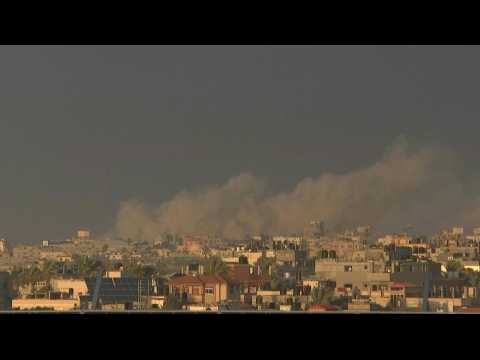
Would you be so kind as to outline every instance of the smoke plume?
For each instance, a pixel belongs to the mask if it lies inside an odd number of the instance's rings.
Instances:
[[[400,227],[411,223],[423,230],[442,225],[448,225],[452,222],[466,220],[473,222],[480,213],[480,202],[473,186],[463,179],[463,171],[458,158],[450,151],[434,146],[413,147],[404,140],[399,138],[378,161],[367,167],[344,174],[325,173],[315,178],[305,178],[289,191],[270,196],[266,195],[266,181],[249,174],[241,174],[220,185],[212,186],[203,191],[193,192],[183,191],[156,208],[149,208],[141,201],[131,200],[121,204],[115,228],[116,235],[124,238],[153,239],[164,233],[197,234],[216,234],[225,238],[240,239],[249,234],[267,233],[272,234],[301,232],[310,220],[322,220],[330,228],[336,226],[349,227],[366,224],[382,227]]]

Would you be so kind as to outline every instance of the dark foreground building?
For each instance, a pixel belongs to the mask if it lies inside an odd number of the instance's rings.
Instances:
[[[99,283],[97,278],[89,278],[85,279],[88,290],[88,295],[80,296],[80,309],[115,310],[128,310],[147,309],[155,307],[155,300],[164,297],[164,288],[163,281],[158,279],[144,279],[125,277],[117,278],[102,278]],[[97,290],[96,299],[94,298]]]
[[[0,311],[9,310],[11,309],[11,304],[10,281],[10,274],[6,272],[0,272]]]

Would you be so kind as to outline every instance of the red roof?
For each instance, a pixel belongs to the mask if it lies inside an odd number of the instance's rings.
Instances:
[[[263,281],[268,281],[268,277],[254,274],[250,274],[250,266],[241,264],[242,265],[237,265],[233,267],[232,272],[231,270],[230,278],[233,283],[259,283]]]
[[[222,277],[218,275],[199,275],[201,276],[196,276],[204,283],[226,283],[226,280]]]
[[[193,276],[188,275],[184,276],[177,276],[170,279],[170,283],[173,284],[197,284],[201,285],[202,283],[198,276]]]
[[[186,275],[184,276],[180,276],[170,279],[170,283],[174,285],[185,284],[193,284],[198,285],[207,284],[226,283],[226,282],[221,276],[215,275],[200,275],[196,276]]]
[[[313,304],[309,307],[309,311],[336,311],[337,309],[336,307],[331,305],[317,304]]]
[[[396,289],[400,289],[412,287],[417,287],[416,285],[408,283],[395,283],[391,285],[391,288]]]
[[[480,313],[480,307],[464,307],[460,309],[459,308],[458,312],[467,312],[476,313]]]

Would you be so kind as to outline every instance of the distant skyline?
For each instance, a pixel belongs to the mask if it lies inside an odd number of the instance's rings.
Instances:
[[[480,127],[480,103],[478,99],[480,83],[480,48],[476,46],[0,46],[0,157],[2,168],[0,194],[0,236],[14,243],[67,238],[78,228],[87,227],[95,234],[106,232],[114,226],[120,203],[133,198],[155,207],[183,190],[199,189],[214,184],[222,184],[243,172],[268,179],[268,193],[287,192],[305,177],[317,177],[324,173],[345,173],[365,168],[377,162],[400,134],[417,144],[432,144],[452,150],[458,157],[464,178],[476,177]]]

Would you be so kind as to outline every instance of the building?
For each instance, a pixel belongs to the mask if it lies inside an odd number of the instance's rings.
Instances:
[[[309,300],[309,295],[297,295],[293,293],[293,291],[283,294],[278,290],[259,290],[255,296],[252,296],[252,306],[253,306],[260,310],[280,310],[281,305],[290,305],[290,310],[306,310],[308,306]]]
[[[153,299],[164,295],[163,283],[161,279],[145,279],[125,277],[116,278],[115,276],[110,278],[101,278],[98,289],[98,307],[103,310],[124,310],[145,309],[150,307]],[[97,278],[87,278],[85,280],[88,290],[88,294],[80,297],[82,309],[95,309],[95,305],[93,302],[93,298],[97,284]]]
[[[9,310],[11,306],[10,291],[10,274],[6,272],[0,272],[0,310]]]
[[[90,231],[86,229],[79,229],[77,232],[77,239],[80,240],[89,240],[90,238]]]
[[[190,304],[211,305],[217,305],[226,300],[227,300],[228,288],[226,280],[220,276],[214,275],[198,275],[196,276],[187,275],[183,276],[176,276],[170,279],[168,284],[169,290],[169,294],[173,295],[180,299],[184,305]]]
[[[235,252],[235,256],[242,256],[246,258],[248,263],[248,264],[253,265],[257,263],[258,259],[260,259],[263,255],[263,251],[256,251],[240,250],[242,251],[237,251]]]
[[[313,312],[321,312],[338,311],[338,309],[337,307],[332,305],[316,304],[312,304],[308,307],[308,311]]]
[[[377,244],[383,247],[388,249],[391,257],[391,250],[400,249],[410,249],[409,256],[422,257],[428,257],[433,253],[432,245],[423,238],[415,238],[411,236],[404,234],[389,234],[382,237],[377,240]]]
[[[323,250],[329,253],[335,254],[335,257],[340,260],[347,260],[345,261],[351,260],[354,251],[357,250],[357,246],[355,242],[350,239],[342,238],[336,239],[329,239],[321,242],[319,250],[320,252]]]
[[[183,244],[180,248],[180,250],[184,251],[186,253],[199,256],[202,255],[202,250],[203,242],[194,238],[189,236],[185,236],[184,238],[183,236]]]
[[[12,300],[12,310],[41,310],[64,311],[70,311],[75,310],[79,308],[80,302],[78,299],[62,299],[40,298],[18,298]]]
[[[344,273],[363,273],[361,272],[380,273],[385,272],[385,263],[382,261],[364,261],[360,262],[352,261],[338,261],[329,258],[325,259],[320,258],[315,260],[315,274],[319,276],[324,279],[329,280],[335,281],[337,277],[337,274]]]
[[[405,282],[395,282],[390,286],[391,298],[391,305],[393,309],[418,308],[421,306],[421,300],[423,291],[422,287],[417,285]]]
[[[77,299],[84,295],[88,294],[88,289],[85,280],[81,279],[57,279],[55,278],[50,280],[50,287],[52,291],[57,292],[64,293],[68,293],[72,298]]]
[[[193,264],[189,264],[182,266],[181,270],[181,274],[184,275],[192,275],[190,276],[203,275],[204,273],[204,265],[199,263],[191,263]]]
[[[53,251],[40,251],[39,256],[40,259],[58,262],[68,262],[72,261],[72,257],[70,255],[63,251],[55,251],[51,250]]]
[[[282,264],[294,266],[304,266],[306,259],[306,251],[304,250],[280,249],[282,250],[275,250],[275,258],[277,263]]]
[[[7,239],[1,238],[0,241],[0,255],[2,255],[8,253]]]
[[[351,312],[369,312],[372,310],[372,306],[371,302],[367,299],[351,299],[347,306],[347,310]]]
[[[392,262],[390,270],[392,274],[392,281],[399,282],[408,282],[420,286],[424,286],[424,285],[428,279],[442,279],[441,264],[428,260],[418,260],[400,261]]]
[[[229,296],[238,295],[241,303],[246,303],[251,304],[251,297],[255,295],[264,285],[270,281],[270,277],[269,274],[261,274],[258,268],[247,264],[236,264],[231,267],[231,271],[229,277]]]
[[[464,228],[459,226],[455,227],[453,227],[452,230],[452,235],[457,236],[463,236],[464,232]]]
[[[105,272],[103,276],[104,278],[117,279],[122,277],[122,270],[123,268],[118,269],[120,270],[110,270]]]
[[[30,245],[18,245],[13,248],[12,252],[13,256],[14,259],[20,262],[27,263],[32,263],[39,259],[40,257],[40,250],[38,247]]]
[[[272,248],[275,250],[299,250],[303,249],[304,245],[304,241],[303,236],[291,235],[293,236],[273,236],[272,239]]]
[[[475,272],[479,272],[480,270],[480,262],[477,260],[465,260],[467,261],[463,261],[463,268],[469,270],[471,270]]]

